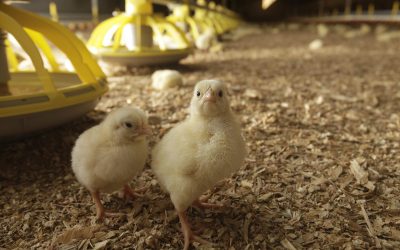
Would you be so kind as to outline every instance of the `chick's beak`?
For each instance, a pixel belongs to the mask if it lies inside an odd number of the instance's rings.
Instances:
[[[203,97],[203,102],[214,102],[216,101],[216,97],[213,90],[210,87],[206,92]]]
[[[138,130],[140,131],[138,131],[140,135],[151,135],[152,133],[152,132],[151,128],[147,125],[143,126],[143,127]]]

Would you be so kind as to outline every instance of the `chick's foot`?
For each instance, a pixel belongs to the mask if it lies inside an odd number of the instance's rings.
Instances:
[[[124,215],[120,213],[114,213],[106,211],[103,206],[100,199],[100,195],[98,191],[94,191],[96,192],[91,192],[92,197],[96,207],[96,220],[100,222],[104,220],[104,217],[118,217]]]
[[[188,250],[189,248],[190,242],[197,242],[203,244],[209,245],[213,245],[213,243],[203,239],[200,237],[194,234],[190,227],[190,225],[188,221],[186,216],[186,212],[185,211],[183,212],[178,212],[179,219],[181,224],[181,228],[184,235],[184,250]]]
[[[134,199],[139,197],[143,197],[143,193],[147,190],[147,187],[145,187],[135,190],[131,189],[129,185],[125,185],[123,189],[123,198],[126,199]]]
[[[221,209],[225,207],[223,204],[218,204],[210,203],[203,201],[199,199],[197,199],[197,200],[193,202],[193,206],[195,206],[199,208],[217,209]]]

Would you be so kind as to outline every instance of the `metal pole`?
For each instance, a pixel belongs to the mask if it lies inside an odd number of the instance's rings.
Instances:
[[[369,3],[368,8],[368,15],[373,16],[371,15],[375,15],[374,14],[375,7],[373,3]]]
[[[345,15],[347,16],[351,14],[351,7],[352,3],[351,2],[353,1],[349,0],[346,0],[345,3]]]
[[[6,49],[5,40],[7,35],[4,31],[0,29],[0,96],[3,95],[10,95],[8,84],[11,78],[9,71],[6,53]]]
[[[54,0],[51,0],[49,4],[49,10],[51,17],[53,21],[58,22],[59,20],[58,12],[57,7],[57,6]]]
[[[392,16],[396,16],[398,14],[400,5],[400,2],[396,0],[396,1],[393,2],[392,9]]]
[[[99,7],[98,0],[91,0],[91,5],[92,19],[93,23],[98,24],[99,22]]]
[[[357,4],[356,9],[356,15],[362,15],[363,13],[362,5],[361,4]]]

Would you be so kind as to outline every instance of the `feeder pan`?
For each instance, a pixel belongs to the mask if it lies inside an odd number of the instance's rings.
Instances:
[[[83,43],[66,28],[48,19],[8,5],[0,1],[0,29],[1,33],[0,46],[0,142],[15,139],[39,131],[60,125],[81,116],[94,108],[100,97],[107,91],[106,78],[94,59]],[[21,69],[19,62],[20,55],[10,46],[4,47],[5,31],[19,43],[21,49],[33,65],[32,69]],[[70,62],[76,72],[69,72],[61,68],[56,60],[49,42],[58,48]],[[47,69],[45,66],[44,60],[49,65]],[[6,40],[6,45],[13,43]]]
[[[163,64],[176,63],[190,54],[192,50],[192,47],[182,31],[171,22],[160,16],[154,15],[151,1],[145,0],[126,0],[126,7],[124,12],[99,24],[93,32],[87,44],[90,51],[103,61],[107,63],[131,66],[158,65]]]

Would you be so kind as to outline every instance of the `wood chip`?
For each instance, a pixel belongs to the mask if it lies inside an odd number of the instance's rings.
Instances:
[[[370,221],[366,211],[364,207],[364,204],[360,204],[361,208],[361,212],[363,216],[368,228],[367,228],[370,235],[374,238],[375,242],[377,248],[381,248],[381,244],[379,239],[378,238],[375,233],[375,231]]]
[[[100,250],[105,249],[107,245],[110,240],[108,240],[110,239],[99,242],[95,244],[93,249],[96,250]]]
[[[375,187],[374,183],[368,180],[368,172],[361,168],[357,160],[352,160],[350,163],[350,168],[351,172],[355,178],[358,184],[359,184],[366,187],[371,191],[375,189]]]
[[[296,250],[296,249],[290,241],[286,238],[285,239],[281,241],[281,245],[287,249],[290,250]]]
[[[95,226],[81,227],[78,226],[70,229],[65,230],[64,232],[56,237],[54,241],[55,244],[59,243],[66,244],[71,242],[72,240],[77,239],[89,239],[94,236],[95,232],[99,230],[101,226],[96,225]]]
[[[252,220],[252,216],[251,214],[247,214],[244,221],[243,226],[243,237],[246,242],[247,244],[249,240],[249,227]]]
[[[246,89],[244,93],[244,96],[246,96],[250,98],[259,99],[263,98],[262,97],[262,93],[258,90],[254,89]]]

